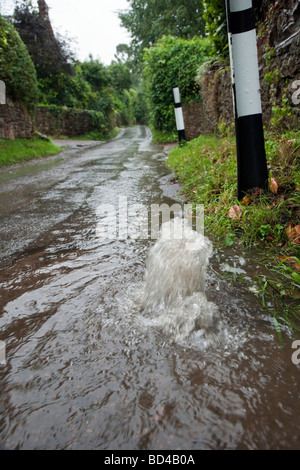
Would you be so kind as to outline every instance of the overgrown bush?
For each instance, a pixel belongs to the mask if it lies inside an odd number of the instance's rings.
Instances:
[[[204,0],[203,5],[204,11],[203,16],[205,20],[206,27],[206,31],[212,43],[212,53],[217,56],[229,59],[228,44],[227,24],[226,15],[226,9],[225,0]]]
[[[212,43],[212,51],[213,55],[217,56],[219,60],[229,61],[229,55],[228,36],[226,12],[226,4],[225,0],[203,0],[203,15],[205,22],[205,29]],[[253,0],[252,3],[254,8],[256,19],[262,21],[265,17],[270,6],[274,2],[270,0]]]
[[[14,26],[0,15],[0,79],[5,82],[6,86],[7,95],[23,104],[31,112],[38,100],[38,87],[35,68],[26,48]]]
[[[155,130],[170,132],[174,131],[174,103],[172,90],[174,86],[179,86],[181,95],[181,99],[183,103],[198,101],[201,99],[199,86],[195,80],[197,70],[202,63],[208,60],[211,47],[210,42],[207,38],[196,37],[191,40],[179,39],[172,36],[165,36],[153,46],[145,50],[144,59],[144,73],[149,101],[151,124]]]

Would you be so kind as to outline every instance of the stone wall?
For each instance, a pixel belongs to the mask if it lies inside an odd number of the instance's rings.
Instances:
[[[220,123],[224,123],[228,125],[234,121],[232,92],[230,72],[230,68],[222,68],[218,63],[213,63],[202,79],[201,88],[201,101],[183,105],[183,112],[187,141],[197,137],[201,134],[207,134],[217,132]]]
[[[203,101],[199,102],[196,102],[184,105],[182,106],[185,127],[186,140],[190,140],[197,137],[201,134],[208,134],[214,131],[214,127],[211,123],[207,118],[204,107]]]
[[[25,108],[19,103],[14,101],[7,97],[6,100],[6,104],[0,104],[0,138],[10,139],[21,138],[28,138],[32,137],[33,127],[31,118]]]
[[[61,108],[41,106],[36,108],[34,122],[36,130],[50,136],[67,136],[69,137],[80,136],[96,130],[105,134],[114,128],[114,119],[105,119],[102,113],[94,111],[84,110],[79,110],[68,108]]]
[[[112,131],[115,125],[115,118],[113,114],[106,119],[102,113],[94,111],[41,106],[36,108],[33,120],[23,106],[7,97],[5,105],[0,103],[0,138],[10,139],[21,138],[32,138],[34,130],[50,136],[64,136],[71,137],[83,135],[95,130],[101,132],[104,136],[108,134]]]
[[[299,59],[300,43],[300,0],[282,0],[271,5],[266,20],[266,25],[258,42],[259,61],[260,67],[262,90],[262,102],[265,116],[263,117],[267,126],[271,117],[273,105],[282,106],[282,98],[288,98],[290,106],[298,116],[298,120],[294,122],[286,122],[287,125],[294,127],[299,126],[299,120],[300,108],[292,102],[292,97],[295,91],[293,87],[295,82],[300,79],[300,63]]]

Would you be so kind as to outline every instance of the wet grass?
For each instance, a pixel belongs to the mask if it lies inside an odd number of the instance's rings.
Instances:
[[[222,138],[215,135],[202,136],[172,150],[169,155],[167,164],[175,173],[182,188],[182,194],[186,201],[204,205],[205,217],[205,231],[211,233],[220,242],[228,246],[239,244],[245,249],[256,247],[264,251],[270,276],[258,277],[259,293],[264,304],[273,314],[275,323],[281,321],[294,329],[300,325],[300,310],[299,306],[300,290],[300,237],[299,233],[300,213],[300,132],[288,132],[282,135],[266,134],[266,149],[269,172],[270,191],[253,190],[240,201],[237,198],[237,176],[235,138],[229,136]]]
[[[0,139],[0,167],[17,163],[30,160],[34,158],[38,158],[58,154],[62,149],[56,146],[51,142],[47,141],[37,138],[31,139],[16,139],[14,140]]]

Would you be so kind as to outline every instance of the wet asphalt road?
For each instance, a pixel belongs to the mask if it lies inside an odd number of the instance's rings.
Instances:
[[[7,364],[0,366],[0,449],[13,449],[287,449],[300,448],[300,422],[299,367],[291,362],[293,336],[284,333],[285,348],[280,347],[271,317],[260,305],[245,283],[219,275],[224,264],[251,277],[259,268],[237,249],[216,249],[207,273],[207,297],[217,305],[222,321],[224,342],[216,341],[213,347],[203,348],[203,344],[178,343],[174,335],[162,333],[154,318],[145,317],[141,309],[147,257],[152,240],[115,239],[109,240],[98,238],[96,229],[99,219],[99,204],[117,205],[120,196],[128,198],[129,204],[173,204],[176,199],[176,190],[169,182],[170,177],[161,148],[151,144],[151,134],[147,127],[126,128],[116,139],[86,148],[76,148],[64,151],[58,156],[37,160],[0,171],[0,340],[6,342]],[[179,328],[190,310],[184,307],[176,313]]]
[[[97,164],[104,164],[111,149],[118,146],[118,138],[108,145],[109,150],[99,154],[98,150],[104,143],[91,143],[87,146],[84,142],[81,149],[75,142],[69,150],[63,150],[59,155],[42,159],[36,159],[29,162],[0,169],[0,261],[9,260],[11,256],[20,254],[30,245],[37,243],[42,236],[51,237],[51,231],[55,230],[55,226],[65,220],[84,205],[88,196],[96,186],[105,180],[106,174],[95,171]],[[66,140],[61,145],[67,144]],[[120,135],[124,134],[124,130]]]

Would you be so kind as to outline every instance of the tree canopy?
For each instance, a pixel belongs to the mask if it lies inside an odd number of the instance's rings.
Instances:
[[[205,23],[203,17],[203,11],[202,0],[128,0],[131,8],[126,11],[119,12],[119,16],[122,26],[126,28],[130,33],[132,38],[131,47],[137,61],[142,59],[143,49],[151,46],[157,42],[163,35],[169,35],[186,39],[190,39],[196,36],[204,35],[205,31]]]
[[[44,1],[38,0],[39,9],[37,10],[30,1],[17,4],[14,13],[14,24],[27,48],[36,68],[38,78],[44,78],[61,73],[72,74],[72,69],[71,64],[74,60],[73,54],[68,47],[67,41],[54,34],[49,18],[46,4]]]

